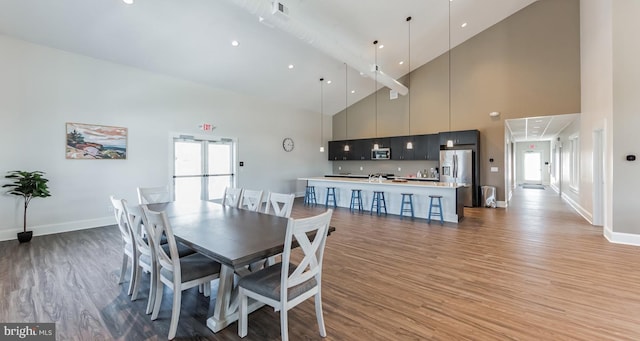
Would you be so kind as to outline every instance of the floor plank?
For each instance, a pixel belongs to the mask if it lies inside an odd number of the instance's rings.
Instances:
[[[631,246],[611,244],[602,235],[602,229],[588,224],[551,190],[517,188],[509,209],[465,208],[465,219],[459,224],[427,224],[425,219],[400,219],[396,216],[378,217],[365,214],[351,214],[347,209],[336,209],[332,221],[337,230],[328,239],[323,272],[323,302],[328,340],[542,340],[639,340],[640,333],[640,248]],[[165,339],[168,332],[172,293],[166,289],[159,319],[153,322],[145,313],[148,285],[142,286],[138,300],[132,302],[126,292],[128,283],[117,284],[122,254],[118,228],[112,226],[39,237],[22,246],[15,241],[0,242],[0,322],[56,322],[59,340],[126,340]],[[178,334],[178,339],[209,340],[238,340],[236,323],[215,335],[205,327],[206,318],[213,314],[216,286],[214,281],[212,299],[205,298],[194,289],[184,292]],[[321,340],[317,330],[313,302],[308,300],[290,312],[289,332],[293,340]],[[266,306],[250,315],[248,340],[280,340],[279,315]],[[303,217],[323,212],[324,206],[306,207],[296,201],[293,217]]]

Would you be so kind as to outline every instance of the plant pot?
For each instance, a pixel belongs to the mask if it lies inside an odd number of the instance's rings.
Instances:
[[[24,243],[28,242],[32,239],[33,231],[27,231],[25,232],[21,232],[17,233],[18,240],[20,243]]]

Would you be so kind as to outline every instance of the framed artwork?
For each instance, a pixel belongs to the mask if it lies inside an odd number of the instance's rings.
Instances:
[[[127,155],[127,138],[128,132],[127,128],[110,126],[75,123],[67,123],[66,124],[66,159],[126,159]]]

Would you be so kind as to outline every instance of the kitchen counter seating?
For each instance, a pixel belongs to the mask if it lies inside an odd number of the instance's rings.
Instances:
[[[442,197],[442,219],[447,222],[457,223],[464,217],[463,192],[470,189],[460,184],[444,183],[429,181],[418,181],[396,182],[392,180],[375,180],[371,182],[366,178],[318,177],[297,179],[307,182],[309,186],[315,186],[320,191],[325,191],[327,187],[335,187],[338,207],[351,208],[352,189],[361,189],[362,205],[367,208],[371,206],[374,191],[380,191],[385,193],[386,207],[389,214],[396,214],[402,211],[402,193],[412,193],[415,218],[428,219],[429,195],[438,195]],[[327,193],[316,193],[321,196]]]

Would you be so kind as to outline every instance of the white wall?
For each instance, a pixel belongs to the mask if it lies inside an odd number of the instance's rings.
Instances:
[[[211,136],[234,138],[238,139],[238,159],[246,164],[239,169],[238,186],[284,192],[298,191],[297,177],[313,176],[330,172],[331,167],[326,154],[318,151],[320,140],[319,113],[297,110],[285,106],[198,84],[28,43],[0,35],[0,144],[0,175],[10,170],[43,170],[50,180],[51,198],[34,198],[29,208],[28,224],[35,235],[113,224],[114,220],[108,208],[111,193],[135,202],[135,187],[162,185],[168,183],[171,148],[169,133],[201,134],[197,127],[199,123],[211,123],[218,127]],[[65,121],[128,127],[128,160],[65,160]],[[21,203],[13,196],[0,195],[0,240],[13,239],[22,226]],[[283,137],[293,137],[296,148],[288,154],[282,150]],[[331,120],[326,119],[324,142],[331,136]]]

